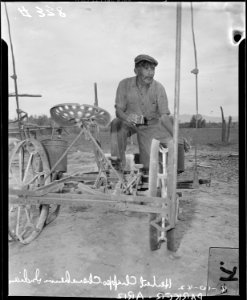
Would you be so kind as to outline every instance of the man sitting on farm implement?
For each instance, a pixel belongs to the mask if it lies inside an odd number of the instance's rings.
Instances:
[[[158,139],[161,143],[166,144],[173,134],[173,126],[170,117],[170,112],[168,106],[168,101],[165,89],[161,83],[153,79],[155,72],[155,68],[158,64],[157,60],[150,56],[141,54],[135,58],[135,66],[134,71],[136,76],[124,79],[120,82],[117,89],[115,103],[116,117],[111,123],[111,156],[116,159],[115,163],[119,170],[123,170],[125,166],[125,153],[127,145],[127,138],[136,132],[139,146],[140,158],[140,163],[143,164],[144,170],[148,170],[149,168],[151,142],[153,138]]]

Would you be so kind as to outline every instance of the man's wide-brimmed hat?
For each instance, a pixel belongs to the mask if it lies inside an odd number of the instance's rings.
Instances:
[[[158,61],[152,57],[148,55],[144,54],[140,54],[142,55],[138,55],[135,59],[134,61],[135,63],[136,64],[142,61],[147,61],[152,63],[156,66],[158,65]]]

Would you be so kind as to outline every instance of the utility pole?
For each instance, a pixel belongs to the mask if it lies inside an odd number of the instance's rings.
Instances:
[[[175,72],[175,90],[174,109],[174,113],[173,136],[173,167],[171,179],[172,187],[171,192],[171,218],[170,223],[172,227],[175,227],[176,205],[176,200],[177,178],[177,168],[178,146],[178,132],[179,128],[178,123],[179,110],[180,90],[180,73],[181,51],[181,31],[182,9],[182,3],[178,1],[177,6],[177,14],[176,37],[176,49]]]

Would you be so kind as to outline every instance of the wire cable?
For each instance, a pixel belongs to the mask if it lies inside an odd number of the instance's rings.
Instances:
[[[193,187],[196,188],[199,186],[198,176],[197,163],[197,139],[198,119],[198,74],[199,72],[197,58],[197,51],[195,39],[194,25],[193,6],[191,1],[191,24],[193,43],[194,52],[195,64],[195,68],[190,72],[194,74],[195,74],[195,78],[196,94],[196,133],[194,137],[195,148],[194,161],[194,172]]]

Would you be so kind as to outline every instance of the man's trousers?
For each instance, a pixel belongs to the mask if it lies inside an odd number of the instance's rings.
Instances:
[[[154,120],[146,125],[129,126],[129,124],[123,121],[116,117],[111,123],[111,155],[116,157],[120,159],[122,170],[124,167],[126,162],[125,157],[125,153],[127,145],[127,138],[136,133],[139,146],[140,158],[140,163],[143,164],[145,169],[149,170],[150,151],[152,139],[154,138],[166,145],[171,138],[166,130],[162,125],[159,120]]]

